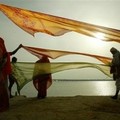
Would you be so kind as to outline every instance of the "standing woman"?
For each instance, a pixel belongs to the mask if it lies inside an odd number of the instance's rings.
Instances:
[[[10,57],[8,53],[4,44],[4,41],[1,37],[0,39],[0,112],[6,111],[9,107],[9,102],[8,87],[8,80],[7,82],[8,78],[7,78],[8,76],[11,72]]]
[[[35,64],[33,76],[33,83],[35,87],[38,91],[37,99],[38,97],[38,99],[42,99],[46,97],[47,95],[47,88],[50,87],[50,86],[52,83],[51,69],[50,62],[47,56],[41,56],[37,62]]]
[[[116,82],[115,81],[116,87],[116,91],[114,96],[112,96],[113,99],[117,99],[118,97],[118,96],[120,89],[120,53],[116,48],[112,47],[110,50],[110,51],[113,55],[113,59],[112,59],[110,73],[113,74],[113,78]]]

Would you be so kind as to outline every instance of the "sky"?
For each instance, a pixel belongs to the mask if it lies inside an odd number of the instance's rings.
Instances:
[[[120,23],[119,25],[120,17],[120,9],[119,4],[120,6],[120,0],[18,0],[0,0],[0,3],[8,5],[26,9],[34,11],[41,12],[53,15],[71,19],[79,21],[86,22],[94,24],[113,28],[118,29],[120,29]],[[49,49],[59,50],[70,51],[87,53],[91,54],[95,54],[108,57],[112,57],[111,53],[109,51],[111,47],[115,47],[120,50],[119,43],[113,42],[106,42],[99,40],[94,39],[74,32],[70,32],[58,37],[54,37],[46,34],[44,33],[37,33],[34,37],[24,31],[17,26],[11,21],[1,12],[0,13],[0,36],[5,40],[5,44],[8,51],[12,51],[13,50],[20,44],[22,44],[28,46],[44,48]],[[99,71],[95,69],[91,68],[83,68],[85,69],[68,70],[53,74],[53,78],[68,79],[107,79],[108,77]],[[54,60],[50,59],[51,62],[84,62],[101,63],[101,62],[93,58],[88,57],[79,55],[69,55],[67,56],[61,57]],[[39,58],[37,58],[21,48],[15,55],[18,59],[18,61],[23,62],[34,62]]]

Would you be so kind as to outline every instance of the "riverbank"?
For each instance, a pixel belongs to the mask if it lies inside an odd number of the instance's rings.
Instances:
[[[66,97],[49,97],[40,100],[34,97],[30,98],[29,98],[22,96],[18,96],[11,99],[10,100],[10,108],[8,111],[1,113],[0,114],[0,120],[43,120],[86,120],[108,120],[106,119],[113,120],[118,120],[120,117],[120,99],[116,100],[111,99],[110,96],[84,96]]]

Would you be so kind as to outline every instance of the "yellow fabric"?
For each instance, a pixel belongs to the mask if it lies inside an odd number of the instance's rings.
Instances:
[[[58,62],[54,63],[50,63],[51,68],[50,69],[46,69],[45,73],[43,72],[41,73],[41,71],[37,71],[38,73],[36,74],[42,74],[52,73],[52,74],[62,71],[73,69],[77,69],[86,68],[91,67],[89,68],[94,68],[99,70],[109,77],[112,77],[109,71],[110,67],[108,65],[100,64],[91,63],[83,62],[68,62],[70,63],[62,62]],[[13,67],[14,67],[14,71],[12,72],[16,72],[17,70],[17,74],[15,73],[13,74],[16,79],[17,79],[18,83],[19,90],[21,90],[26,84],[32,80],[34,69],[35,63],[21,62],[16,63]],[[38,66],[43,66],[41,67],[46,68],[46,65],[47,67],[49,63],[38,63]]]
[[[25,31],[32,35],[39,32],[47,33],[47,34],[55,36],[59,36],[71,31],[77,32],[84,35],[96,38],[98,38],[97,35],[98,34],[103,34],[104,37],[100,38],[103,40],[108,41],[113,41],[120,42],[120,30],[115,29],[91,24],[79,21],[69,19],[61,17],[51,15],[33,11],[20,8],[9,6],[2,4],[0,4],[0,10],[11,20],[18,26],[24,30]]]

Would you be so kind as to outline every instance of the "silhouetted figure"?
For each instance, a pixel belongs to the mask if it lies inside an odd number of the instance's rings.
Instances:
[[[50,67],[50,62],[47,56],[42,56],[35,64],[33,76],[33,83],[35,87],[38,91],[38,93],[37,98],[41,99],[46,97],[47,95],[47,88],[51,85],[52,81],[52,79],[50,71],[51,67],[50,69],[51,65]],[[48,64],[44,64],[45,63],[49,63]],[[43,63],[43,64],[39,64],[42,63]]]
[[[12,87],[15,82],[17,84],[17,82],[16,78],[12,75],[14,73],[12,72],[9,76],[9,88],[8,86],[9,90],[10,98],[12,98],[13,97],[11,93]],[[20,44],[14,51],[10,52],[9,53],[10,56],[14,55],[22,46],[22,44]],[[12,59],[11,65],[13,66],[17,61],[17,59],[18,58],[14,57]],[[20,92],[17,88],[19,94],[20,96]],[[12,66],[12,71],[13,71],[13,67]],[[19,85],[17,85],[17,86],[18,86]]]
[[[11,72],[10,57],[8,53],[4,44],[4,41],[1,37],[0,39],[0,112],[6,111],[9,107],[9,101],[8,86],[8,81],[7,77]]]
[[[12,88],[14,84],[15,82],[17,86],[17,91],[20,96],[20,90],[18,88],[18,83],[16,78],[15,78],[13,73],[14,69],[14,65],[16,64],[17,60],[17,58],[16,57],[12,57],[12,61],[11,64],[12,68],[12,72],[9,76],[9,88],[10,98],[14,97],[13,96],[11,92],[12,90]]]
[[[110,73],[113,74],[113,79],[117,82],[115,83],[116,85],[116,92],[114,96],[111,98],[116,99],[118,98],[118,94],[120,89],[120,53],[116,48],[112,47],[110,50],[110,51],[113,55],[113,59],[112,59]]]

